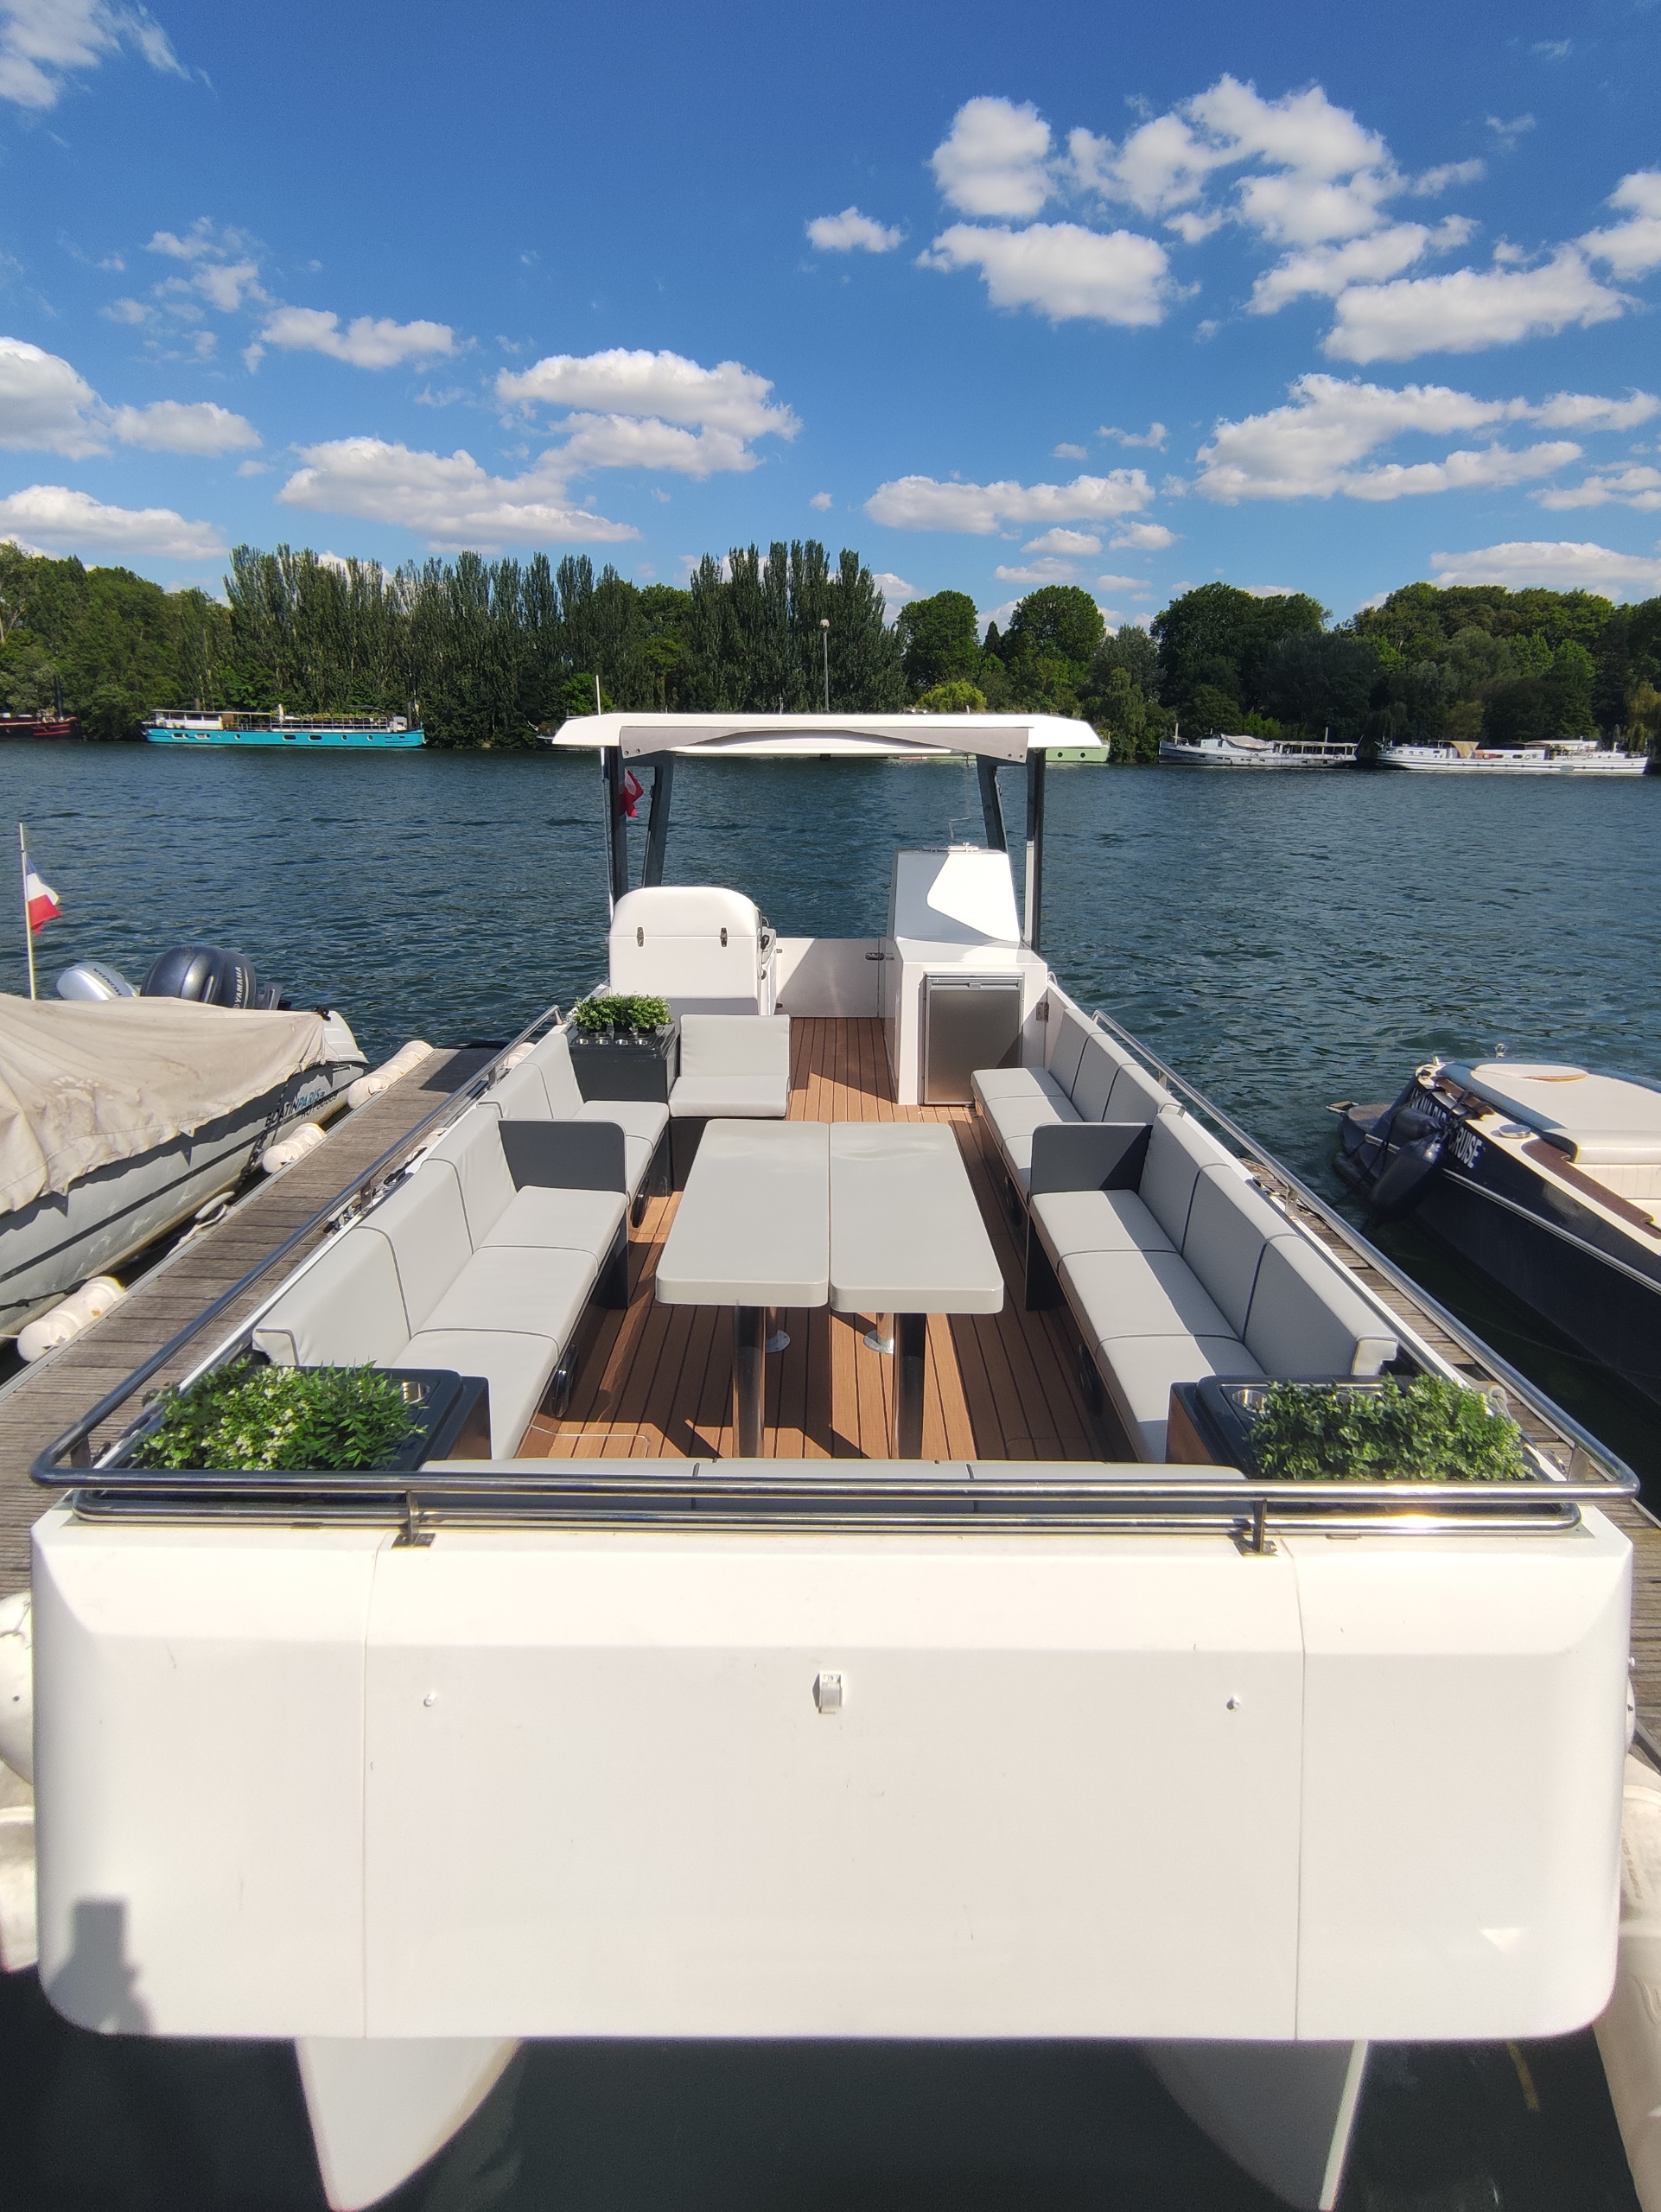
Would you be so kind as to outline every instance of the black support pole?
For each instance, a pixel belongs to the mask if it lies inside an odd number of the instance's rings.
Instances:
[[[603,747],[601,756],[608,813],[609,897],[612,908],[629,890],[626,818],[621,806],[623,764],[620,744]]]
[[[1027,805],[1025,897],[1023,914],[1023,941],[1035,952],[1041,949],[1045,754],[1041,749],[1028,752],[1027,765]]]
[[[1008,841],[997,781],[997,762],[983,755],[977,755],[977,768],[989,850],[1008,851]]]
[[[669,823],[674,763],[672,755],[665,755],[655,761],[648,823],[647,848],[642,881],[644,887],[658,887],[662,883]]]

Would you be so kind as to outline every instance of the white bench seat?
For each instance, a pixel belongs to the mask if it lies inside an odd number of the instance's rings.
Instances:
[[[1066,1001],[1051,995],[1047,1026],[1047,1065],[978,1071],[972,1077],[972,1090],[1012,1185],[1024,1197],[1029,1190],[1033,1139],[1036,1130],[1079,1122],[1150,1122],[1172,1103],[1169,1096],[1123,1048]]]
[[[1251,1184],[1241,1167],[1200,1124],[1174,1108],[1143,1127],[1117,1124],[1096,1129],[1057,1124],[1034,1141],[1029,1218],[1028,1304],[1066,1300],[1105,1392],[1139,1458],[1163,1459],[1171,1388],[1209,1377],[1306,1379],[1378,1373],[1399,1349],[1384,1322],[1338,1267]]]
[[[566,1032],[558,1028],[542,1039],[527,1058],[499,1079],[484,1095],[483,1103],[507,1119],[546,1119],[616,1124],[623,1129],[629,1197],[637,1201],[645,1189],[649,1171],[664,1140],[670,1112],[664,1101],[583,1099],[572,1063]]]
[[[670,1093],[669,1111],[672,1119],[786,1118],[788,1111],[790,1084],[790,1020],[788,1015],[751,1015],[687,1014],[682,1020],[679,1072]]]

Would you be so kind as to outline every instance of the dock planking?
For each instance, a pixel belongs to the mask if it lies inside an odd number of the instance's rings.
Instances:
[[[26,1586],[29,1573],[29,1529],[53,1496],[29,1479],[29,1467],[41,1449],[226,1291],[261,1262],[487,1061],[484,1050],[462,1048],[436,1052],[381,1096],[334,1123],[324,1142],[279,1176],[263,1180],[217,1223],[183,1241],[137,1282],[124,1302],[76,1338],[18,1374],[0,1390],[0,1596]],[[230,1332],[239,1315],[270,1292],[265,1283],[227,1312],[214,1336]],[[181,1374],[206,1351],[213,1337],[204,1336],[175,1364]],[[156,1383],[176,1378],[172,1367],[162,1370]],[[296,1250],[296,1262],[315,1239]]]

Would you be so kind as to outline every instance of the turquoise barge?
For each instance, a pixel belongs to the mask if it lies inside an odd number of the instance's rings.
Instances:
[[[286,715],[280,707],[276,713],[157,711],[146,722],[144,735],[150,743],[253,747],[311,746],[360,749],[412,749],[423,745],[424,731],[403,717],[360,714],[308,717]]]

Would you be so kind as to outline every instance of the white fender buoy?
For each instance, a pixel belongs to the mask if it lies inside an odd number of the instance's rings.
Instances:
[[[300,2072],[325,2195],[332,2212],[357,2212],[389,2194],[443,2147],[481,2105],[519,2048],[516,2040],[409,2038],[360,2040],[305,2038],[296,2043]]]
[[[1614,2112],[1643,2212],[1661,2212],[1661,1773],[1630,1753],[1626,1760],[1621,1834],[1620,1919],[1616,1977],[1613,1995],[1595,2029]]]
[[[529,1042],[516,1046],[503,1055],[499,1064],[498,1074],[504,1074],[517,1066],[534,1052],[536,1046]]]
[[[31,1596],[25,1591],[0,1600],[0,1759],[25,1783],[33,1783],[33,1700]]]
[[[355,1109],[384,1092],[432,1053],[434,1048],[424,1040],[414,1039],[406,1044],[380,1067],[357,1078],[344,1093],[348,1108]]]
[[[261,1154],[259,1164],[264,1173],[274,1175],[303,1158],[325,1140],[326,1133],[316,1122],[307,1120],[296,1123]]]
[[[111,1276],[97,1276],[90,1280],[46,1313],[27,1325],[19,1333],[16,1341],[19,1356],[26,1363],[32,1363],[47,1352],[72,1340],[92,1322],[102,1318],[127,1294],[123,1286]]]

